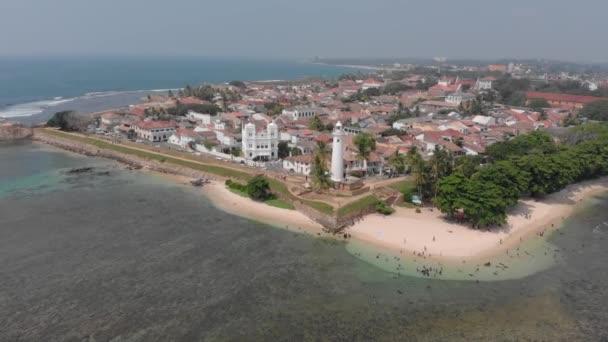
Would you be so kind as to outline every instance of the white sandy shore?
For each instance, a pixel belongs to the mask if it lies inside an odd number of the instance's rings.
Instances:
[[[204,186],[203,189],[204,194],[209,197],[216,207],[222,210],[233,214],[294,231],[320,236],[333,236],[324,232],[322,226],[298,211],[284,209],[273,207],[263,203],[253,201],[238,195],[228,190],[224,184],[219,182],[214,181]]]
[[[445,221],[440,212],[423,208],[421,214],[412,209],[398,208],[392,216],[370,215],[347,230],[355,239],[396,251],[423,253],[432,259],[445,261],[456,260],[473,260],[500,254],[520,244],[523,240],[534,236],[552,228],[558,228],[561,222],[571,215],[576,205],[584,199],[608,190],[608,177],[571,186],[559,192],[548,196],[541,201],[529,200],[522,201],[508,214],[507,224],[504,228],[491,231],[474,230],[469,227]]]
[[[597,180],[589,181],[570,186],[559,192],[548,196],[541,201],[537,201],[530,199],[521,201],[508,215],[508,224],[501,228],[490,231],[473,229],[469,227],[446,221],[439,211],[423,208],[421,213],[416,213],[414,209],[396,208],[396,212],[391,216],[369,215],[346,230],[354,239],[389,251],[407,253],[422,253],[430,259],[444,262],[481,259],[505,253],[507,250],[516,248],[522,241],[554,228],[559,228],[562,221],[572,214],[577,204],[595,194],[608,191],[608,177]],[[233,214],[291,230],[317,236],[330,237],[334,236],[323,231],[323,227],[300,212],[273,207],[247,199],[228,190],[222,182],[215,181],[204,186],[202,191],[220,209]],[[177,176],[180,180],[186,182],[190,178]]]

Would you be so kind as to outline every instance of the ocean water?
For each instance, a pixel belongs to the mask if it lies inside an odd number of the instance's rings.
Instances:
[[[182,87],[187,84],[218,83],[233,80],[289,80],[310,77],[330,77],[354,70],[350,68],[327,66],[299,61],[238,59],[234,58],[184,57],[37,57],[16,58],[0,57],[0,111],[0,117],[20,118],[23,122],[42,120],[59,110],[76,109],[85,112],[92,112],[135,103],[155,89],[160,92]]]
[[[487,282],[453,281],[420,278],[388,272],[351,254],[344,243],[319,239],[256,223],[218,211],[195,187],[169,182],[166,178],[128,169],[112,161],[75,155],[36,143],[0,144],[0,328],[0,341],[307,341],[603,341],[608,338],[608,227],[608,196],[597,196],[549,240],[561,253],[561,262],[524,278]],[[72,167],[94,166],[93,172],[74,176],[66,173]]]

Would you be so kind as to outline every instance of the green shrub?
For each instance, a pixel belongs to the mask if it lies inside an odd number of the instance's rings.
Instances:
[[[376,212],[383,215],[389,215],[393,214],[395,210],[391,207],[387,205],[383,202],[379,201],[376,205]]]
[[[261,176],[256,176],[248,181],[247,185],[245,186],[245,190],[250,197],[254,200],[259,201],[264,201],[272,198],[272,194],[270,189],[270,185],[267,179]]]
[[[231,180],[229,179],[225,181],[226,186],[231,189],[236,191],[239,192],[247,194],[247,185],[234,182]]]

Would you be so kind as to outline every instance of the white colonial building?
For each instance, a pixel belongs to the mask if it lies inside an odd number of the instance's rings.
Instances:
[[[495,81],[495,78],[489,77],[484,77],[486,78],[477,79],[476,83],[475,84],[474,89],[479,90],[488,90],[492,89],[493,82]]]
[[[291,173],[293,173],[305,175],[309,175],[312,163],[313,156],[311,153],[306,155],[301,155],[288,157],[283,160],[283,168]]]
[[[148,140],[154,142],[158,142],[167,141],[175,132],[177,127],[178,127],[176,123],[168,121],[140,121],[142,122],[137,122],[132,125],[138,138]]]
[[[265,127],[257,126],[252,121],[243,126],[242,131],[242,151],[246,159],[253,160],[276,160],[278,157],[278,149],[279,137],[280,137],[277,124],[273,120]]]
[[[309,107],[293,107],[282,110],[282,114],[290,117],[294,120],[305,119],[309,119],[321,114],[319,108]]]
[[[447,96],[445,102],[455,105],[459,105],[462,103],[467,103],[472,101],[475,99],[475,95],[461,92],[456,92]]]
[[[193,130],[189,129],[177,129],[176,132],[171,135],[168,140],[169,143],[179,146],[183,148],[188,148],[194,143],[195,143],[202,138],[198,133]]]

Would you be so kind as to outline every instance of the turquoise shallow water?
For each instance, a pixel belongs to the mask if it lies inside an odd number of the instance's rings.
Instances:
[[[165,178],[129,170],[111,161],[75,155],[29,143],[0,145],[0,184],[4,190],[0,200],[0,340],[51,341],[80,340],[181,341],[306,340],[355,341],[600,341],[608,337],[607,229],[602,224],[608,220],[608,198],[600,196],[565,223],[565,227],[551,237],[549,242],[560,250],[560,261],[543,271],[523,278],[489,282],[451,281],[414,277],[387,271],[352,255],[344,243],[322,240],[249,221],[218,211],[194,188],[168,182]],[[93,165],[95,172],[74,176],[64,174],[65,169]]]

